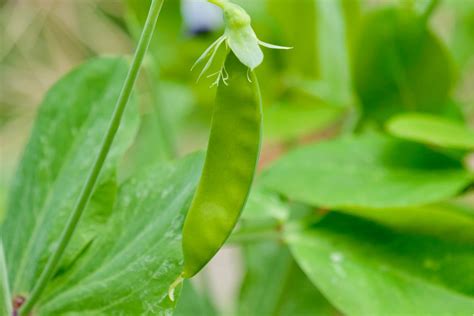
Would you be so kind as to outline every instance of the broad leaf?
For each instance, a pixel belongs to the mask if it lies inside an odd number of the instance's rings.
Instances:
[[[261,242],[244,248],[245,260],[247,269],[241,289],[238,315],[254,316],[267,315],[315,315],[334,316],[338,315],[337,310],[331,306],[295,263],[286,247],[274,242]]]
[[[81,257],[66,271],[52,280],[45,293],[38,308],[39,315],[68,315],[79,314],[108,315],[115,314],[138,315],[159,315],[171,313],[177,303],[171,301],[168,296],[168,287],[178,277],[182,270],[181,232],[183,222],[199,177],[203,160],[201,155],[194,155],[175,163],[162,163],[149,168],[129,179],[120,187],[117,200],[108,224]]]
[[[311,280],[334,305],[347,315],[459,315],[469,315],[474,309],[474,275],[471,270],[474,265],[473,245],[445,241],[441,239],[410,234],[399,234],[362,220],[349,216],[332,214],[313,227],[290,230],[287,235],[287,241],[296,260]]]
[[[37,279],[47,259],[54,249],[56,242],[78,196],[99,149],[100,144],[106,130],[129,65],[125,60],[116,58],[101,58],[84,64],[63,78],[49,91],[40,108],[36,122],[12,187],[5,221],[2,230],[10,281],[13,294],[28,293]],[[98,190],[114,171],[117,160],[131,143],[138,123],[136,109],[130,104],[103,170]],[[77,239],[71,241],[76,254],[90,242],[94,235],[92,231],[86,239],[80,230],[92,228],[79,225]],[[111,209],[97,210],[97,204],[92,202],[84,215],[84,223],[91,223],[98,213],[106,212]],[[100,216],[102,223],[104,218]]]
[[[406,111],[418,111],[443,112],[443,107],[446,103],[454,77],[451,62],[447,50],[419,16],[411,11],[393,8],[386,8],[369,13],[363,20],[355,46],[354,61],[354,83],[362,104],[365,116],[380,121],[384,121],[395,113]]]
[[[399,115],[391,119],[387,124],[387,129],[392,135],[411,140],[437,146],[449,148],[470,150],[474,149],[474,130],[470,129],[461,123],[432,115],[417,113],[409,113]]]
[[[294,200],[327,208],[381,208],[417,206],[444,200],[455,195],[472,181],[472,175],[462,169],[461,163],[433,151],[421,145],[401,141],[377,134],[346,137],[301,148],[289,153],[278,161],[263,174],[261,180],[264,185]]]
[[[352,215],[359,216],[384,225],[398,231],[408,232],[426,235],[430,235],[445,236],[442,238],[457,241],[474,242],[474,206],[469,209],[450,203],[440,203],[432,205],[408,208],[386,209],[376,209],[378,210],[360,208],[354,209],[346,209],[339,211]]]

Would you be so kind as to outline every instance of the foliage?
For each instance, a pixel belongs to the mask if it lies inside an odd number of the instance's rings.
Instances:
[[[81,219],[62,257],[33,310],[34,315],[219,315],[227,313],[241,315],[466,315],[474,311],[474,202],[474,175],[468,158],[474,148],[471,107],[462,86],[469,86],[474,6],[446,1],[426,1],[426,7],[409,0],[389,6],[372,6],[362,0],[292,0],[240,1],[212,0],[224,9],[224,39],[220,27],[200,29],[181,13],[187,1],[166,1],[137,85]],[[11,185],[0,231],[0,314],[8,315],[29,295],[53,253],[57,250],[65,223],[81,193],[100,148],[130,64],[124,58],[99,56],[82,63],[52,86],[39,107],[32,133]],[[187,263],[202,255],[192,274],[198,272],[230,236],[226,244],[240,250],[242,256],[233,258],[244,272],[230,307],[224,312],[215,291],[208,287],[206,275],[216,273],[220,283],[228,283],[228,274],[205,269],[195,280],[179,282]],[[139,40],[151,1],[127,0],[121,17],[105,10],[104,17],[122,28],[132,42]],[[456,28],[446,40],[432,19],[447,10],[453,10]],[[202,51],[213,56],[204,69],[218,77],[209,79],[189,70]],[[295,48],[287,51],[266,50],[258,45],[275,48],[259,38]],[[209,126],[213,126],[207,154],[190,153],[205,147]],[[260,91],[263,99],[263,128],[259,125]],[[209,123],[217,89],[216,112]],[[254,164],[261,148],[260,170]],[[182,229],[189,212],[190,228]],[[227,206],[207,215],[220,203]],[[222,66],[230,49],[227,68]],[[217,46],[204,50],[218,38]],[[217,51],[219,43],[229,47]]]

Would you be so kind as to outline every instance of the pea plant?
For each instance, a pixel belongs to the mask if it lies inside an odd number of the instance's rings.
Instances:
[[[4,219],[0,223],[0,315],[370,315],[471,315],[474,311],[474,149],[473,110],[463,96],[462,87],[470,84],[468,69],[474,61],[473,5],[435,1],[410,1],[368,9],[366,3],[353,0],[282,0],[250,1],[208,0],[208,5],[222,13],[224,34],[210,37],[189,37],[181,43],[173,43],[182,29],[175,24],[181,8],[176,0],[125,1],[125,26],[137,44],[133,58],[96,57],[75,68],[52,86],[44,98],[11,186]],[[239,262],[244,273],[230,308],[220,308],[215,294],[205,285],[210,263],[224,246],[241,251],[231,259]],[[191,94],[203,103],[212,100],[212,113],[206,151],[182,154],[177,148],[178,140],[196,132],[191,128],[204,110],[192,110],[186,119],[179,108]],[[456,31],[448,43],[439,37],[430,22],[443,5],[456,13]],[[184,77],[185,72],[193,81],[177,85],[168,78]],[[290,47],[266,43],[267,37]],[[143,103],[153,104],[151,111],[143,111]],[[228,274],[218,276],[221,283],[228,282]],[[193,67],[181,60],[197,59]],[[188,71],[203,65],[199,74]]]

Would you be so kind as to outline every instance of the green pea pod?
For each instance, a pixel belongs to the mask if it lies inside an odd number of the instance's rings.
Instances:
[[[230,52],[225,63],[225,68],[229,74],[225,84],[220,84],[218,88],[206,158],[202,175],[184,224],[183,235],[184,270],[182,275],[185,279],[192,277],[204,267],[222,246],[229,236],[237,222],[248,196],[253,180],[260,152],[262,128],[262,105],[259,87],[256,76]]]

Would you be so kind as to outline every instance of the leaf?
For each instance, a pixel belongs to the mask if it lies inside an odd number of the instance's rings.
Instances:
[[[333,123],[341,116],[342,112],[340,109],[328,106],[301,106],[295,102],[279,104],[266,108],[264,115],[265,119],[264,130],[264,135],[267,140],[275,142],[290,141],[309,133],[329,127]]]
[[[386,126],[387,130],[393,135],[406,139],[428,144],[448,148],[471,150],[474,149],[474,130],[468,128],[461,123],[433,115],[418,113],[406,113],[396,116],[389,120]]]
[[[247,268],[241,289],[239,303],[239,310],[237,315],[255,316],[268,315],[338,315],[338,313],[308,279],[295,263],[286,247],[274,242],[261,242],[244,248],[245,260]]]
[[[60,274],[67,270],[83,253],[97,237],[102,231],[107,224],[115,202],[118,188],[115,173],[111,170],[110,175],[102,175],[102,182],[97,185],[87,207],[86,215],[82,218],[77,230],[76,230],[72,239],[66,249],[61,260],[57,273]],[[49,244],[53,244],[55,240],[49,240]],[[53,232],[52,236],[59,236]]]
[[[171,301],[168,296],[168,287],[178,277],[182,270],[181,230],[184,218],[199,178],[203,162],[202,155],[194,155],[174,163],[161,162],[124,182],[119,189],[117,201],[108,224],[83,256],[66,272],[52,280],[40,302],[38,309],[39,315],[69,315],[79,314],[108,315],[115,314],[138,315],[162,315],[171,313],[177,303]]]
[[[281,26],[280,33],[286,38],[282,41],[288,46],[296,48],[283,54],[290,60],[290,69],[307,79],[318,79],[318,82],[324,82],[325,94],[331,101],[345,103],[352,94],[350,83],[351,79],[349,63],[348,48],[349,34],[354,28],[354,19],[359,13],[359,1],[349,0],[318,1],[314,0],[268,0],[268,12],[278,21],[277,25]]]
[[[199,293],[193,284],[189,280],[185,280],[183,286],[181,293],[181,296],[173,313],[174,316],[214,316],[218,315],[218,313],[210,300],[211,299],[204,294],[206,293]]]
[[[76,201],[99,149],[100,144],[106,130],[129,65],[125,60],[116,58],[100,58],[86,63],[67,75],[51,88],[40,107],[37,119],[14,181],[10,195],[5,222],[2,227],[7,264],[13,294],[28,293],[37,279],[47,259],[51,254],[73,205]],[[118,159],[131,143],[137,126],[137,113],[133,104],[129,104],[128,109],[103,170],[98,189],[114,169]],[[85,212],[83,219],[85,224],[90,222],[92,204]],[[79,223],[77,236],[81,236],[81,229],[88,229]],[[75,244],[80,248],[86,246]]]
[[[341,210],[341,212],[356,216],[362,217],[389,227],[398,231],[415,233],[421,235],[434,235],[441,236],[445,239],[468,242],[474,241],[474,208],[466,209],[452,203],[439,203],[439,204],[417,207],[405,208],[372,210],[368,209],[347,209]]]
[[[452,31],[450,43],[450,50],[458,66],[462,72],[469,72],[469,63],[473,60],[474,54],[474,4],[471,2],[449,1],[445,3],[454,11],[455,19],[455,25]]]
[[[454,76],[451,61],[446,49],[436,35],[431,32],[421,18],[414,12],[393,8],[386,8],[369,13],[363,20],[355,44],[355,50],[353,59],[354,71],[354,83],[363,107],[364,115],[372,119],[382,122],[393,115],[405,111],[422,111],[442,113],[454,80]]]
[[[281,223],[286,221],[289,217],[289,210],[286,204],[282,201],[278,195],[273,192],[269,192],[258,186],[252,189],[245,207],[242,213],[241,218],[242,220],[255,222],[269,219],[273,219]]]
[[[294,200],[326,208],[386,208],[418,206],[444,200],[455,195],[472,181],[472,175],[462,169],[461,163],[418,144],[405,142],[377,134],[345,137],[301,148],[287,154],[262,174],[261,180],[263,185]]]
[[[331,1],[315,1],[317,15],[316,19],[317,27],[321,77],[320,78],[327,86],[329,90],[326,101],[331,104],[344,107],[351,105],[352,99],[352,90],[351,73],[349,65],[349,55],[347,29],[344,13],[345,7],[349,5],[347,1],[337,0]]]
[[[471,271],[474,264],[474,254],[471,244],[456,243],[443,240],[439,238],[397,233],[351,216],[331,214],[319,223],[307,229],[296,229],[287,232],[287,240],[294,257],[306,274],[328,299],[346,315],[469,315],[474,309],[474,276]]]
[[[10,291],[10,287],[8,281],[8,275],[5,257],[2,241],[0,237],[0,315],[12,315],[12,299]]]

